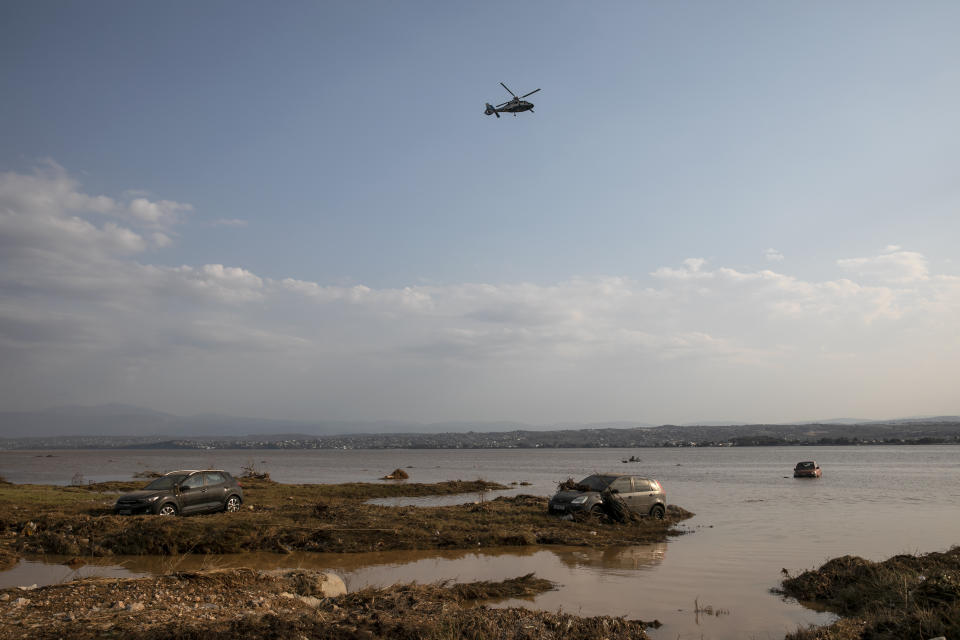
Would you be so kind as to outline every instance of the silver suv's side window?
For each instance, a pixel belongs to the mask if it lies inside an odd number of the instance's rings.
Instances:
[[[657,488],[648,479],[642,478],[634,478],[635,487],[637,492],[650,492],[657,491]]]
[[[630,477],[616,478],[610,485],[611,491],[615,491],[621,493],[632,493],[631,481]]]
[[[225,480],[222,474],[218,472],[205,472],[204,474],[206,477],[206,482],[207,486],[223,484]]]

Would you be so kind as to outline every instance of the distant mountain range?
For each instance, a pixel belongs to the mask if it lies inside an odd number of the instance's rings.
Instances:
[[[124,404],[108,404],[95,406],[66,406],[31,412],[0,412],[0,438],[73,436],[186,437],[245,436],[292,434],[315,436],[348,434],[465,432],[481,430],[487,431],[535,430],[539,427],[513,422],[468,422],[420,423],[400,421],[301,421],[239,417],[214,414],[203,414],[185,417]],[[621,423],[625,426],[651,426],[631,423]]]
[[[528,432],[569,430],[650,429],[656,426],[647,423],[623,421],[586,424],[565,423],[549,425],[533,425],[511,422],[465,422],[420,423],[399,421],[301,421],[249,418],[207,414],[185,417],[124,404],[109,404],[94,406],[67,406],[32,412],[0,412],[0,438],[89,436],[178,438],[246,436],[251,438],[292,434],[307,436],[325,436],[355,434],[392,434],[413,433],[422,434],[523,431]],[[853,425],[926,423],[930,422],[951,423],[960,422],[960,416],[932,416],[878,420],[834,419],[787,424],[794,425]],[[748,426],[741,422],[706,421],[681,425],[681,428]]]

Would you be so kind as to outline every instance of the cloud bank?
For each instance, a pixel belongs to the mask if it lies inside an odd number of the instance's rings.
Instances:
[[[936,272],[923,253],[891,245],[874,255],[836,257],[834,278],[816,281],[768,269],[732,269],[695,256],[639,274],[571,279],[554,283],[472,283],[394,288],[339,286],[295,278],[267,279],[235,264],[163,265],[162,250],[188,229],[192,205],[130,193],[126,199],[90,194],[63,168],[50,161],[31,173],[0,173],[0,402],[7,411],[70,403],[130,402],[178,413],[206,411],[291,418],[526,420],[539,423],[620,419],[668,423],[702,419],[785,420],[854,415],[861,417],[957,412],[952,388],[958,372],[960,277]],[[778,250],[760,251],[768,263],[783,261]],[[240,221],[220,221],[221,226],[242,228]]]

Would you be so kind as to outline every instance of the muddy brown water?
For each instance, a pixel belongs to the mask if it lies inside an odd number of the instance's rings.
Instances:
[[[372,481],[400,466],[417,482],[480,478],[505,483],[530,482],[505,493],[550,494],[559,480],[605,470],[638,472],[660,479],[671,501],[698,513],[681,527],[690,533],[660,544],[600,550],[550,547],[359,554],[246,554],[211,558],[189,557],[174,567],[170,559],[142,558],[97,559],[76,571],[62,565],[64,558],[31,558],[0,574],[0,586],[47,584],[85,575],[146,575],[178,568],[242,566],[324,568],[340,572],[350,588],[413,581],[501,579],[533,571],[561,586],[530,601],[503,603],[589,615],[604,614],[659,620],[665,625],[650,635],[661,640],[782,638],[785,632],[804,625],[825,623],[832,618],[771,594],[768,589],[778,584],[781,567],[797,573],[838,555],[853,554],[877,560],[900,553],[943,550],[960,541],[960,446],[917,446],[909,447],[869,447],[439,451],[106,451],[0,452],[0,473],[13,482],[68,483],[77,472],[90,481],[128,479],[136,470],[211,467],[235,471],[252,462],[280,482]],[[824,470],[821,480],[800,480],[790,477],[794,463],[815,458]],[[430,499],[384,500],[385,504],[434,504],[491,499],[489,494]],[[633,454],[642,462],[621,463]]]

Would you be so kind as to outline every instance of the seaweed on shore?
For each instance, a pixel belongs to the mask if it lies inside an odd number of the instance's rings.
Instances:
[[[960,547],[953,547],[948,552],[919,555],[898,555],[881,562],[872,562],[856,556],[844,556],[830,560],[817,569],[804,572],[794,577],[787,575],[778,592],[801,601],[814,603],[841,616],[838,621],[826,627],[799,630],[787,636],[788,640],[896,640],[911,637],[928,639],[940,636],[960,639]]]
[[[370,496],[477,494],[502,486],[484,481],[454,481],[432,484],[394,484],[287,485],[265,480],[244,480],[244,507],[238,512],[168,518],[153,516],[114,516],[111,507],[117,496],[112,484],[100,491],[91,488],[24,485],[0,488],[0,548],[19,555],[54,554],[73,556],[221,554],[251,551],[306,551],[342,553],[422,549],[446,549],[557,544],[597,547],[658,542],[678,533],[672,525],[693,514],[671,506],[664,521],[649,518],[627,525],[610,522],[570,522],[548,515],[546,497],[522,495],[443,506],[385,506],[368,503]]]

